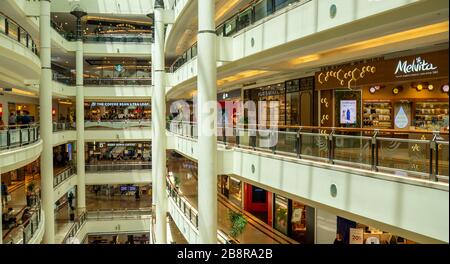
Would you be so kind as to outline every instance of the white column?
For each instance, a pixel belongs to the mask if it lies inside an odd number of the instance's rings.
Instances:
[[[199,132],[198,143],[199,148],[198,163],[198,197],[199,225],[199,243],[206,244],[217,244],[217,141],[216,137],[217,117],[217,106],[216,101],[217,97],[216,76],[216,54],[215,10],[215,1],[207,0],[198,0],[198,21],[199,25],[198,32],[198,117]]]
[[[83,44],[82,40],[77,40],[76,59],[76,117],[77,151],[77,186],[77,209],[82,211],[86,208],[85,197],[85,155],[84,124],[84,95],[83,64]]]
[[[156,184],[157,179],[156,175],[158,175],[152,169],[152,209],[155,210],[156,203],[157,199],[157,191]],[[152,91],[152,95],[154,95],[155,83],[155,76],[154,67],[151,68]],[[155,118],[155,114],[153,113],[153,109],[156,109],[156,106],[155,101],[153,96],[151,100],[152,118],[152,127],[154,127],[153,124],[153,119]],[[156,55],[155,50],[155,46],[153,43],[151,46],[151,51],[152,57]],[[152,148],[152,162],[153,164],[153,157],[154,153],[156,156],[156,148]],[[152,163],[152,168],[154,168],[153,165]],[[154,142],[154,140],[151,141]],[[153,147],[153,142],[152,145]]]
[[[156,184],[153,182],[153,192],[156,187],[156,223],[155,227],[156,243],[163,244],[167,244],[167,204],[166,181],[166,146],[165,123],[165,84],[164,39],[164,27],[163,14],[164,8],[160,1],[156,1],[154,10],[155,16],[155,52],[152,57],[154,70],[154,87],[152,93],[152,173],[155,174]]]
[[[54,244],[55,230],[54,226],[55,224],[54,205],[53,194],[53,147],[52,137],[53,133],[52,126],[52,82],[51,59],[51,46],[50,23],[50,10],[51,4],[49,0],[40,0],[40,46],[41,72],[39,97],[40,111],[40,135],[43,142],[43,146],[40,158],[41,190],[42,206],[45,216],[45,230],[43,242],[47,244]]]

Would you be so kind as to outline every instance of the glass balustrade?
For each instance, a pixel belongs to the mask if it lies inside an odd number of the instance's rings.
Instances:
[[[35,54],[39,56],[38,49],[35,43],[30,34],[21,27],[14,21],[8,17],[4,14],[0,12],[0,33],[5,35],[13,39],[18,42],[24,46]]]
[[[271,129],[224,128],[219,127],[217,131],[217,139],[219,143],[239,148],[244,148],[297,158],[317,161],[363,169],[370,171],[382,172],[399,176],[414,177],[433,181],[448,182],[449,172],[449,148],[448,133],[444,133],[424,131],[397,131],[389,129],[374,130],[350,128],[298,127],[279,127],[275,130]],[[197,124],[188,122],[174,121],[169,121],[167,127],[170,132],[189,138],[196,138]]]
[[[34,143],[38,141],[40,137],[39,130],[39,125],[15,125],[13,126],[0,126],[0,150],[11,149]]]
[[[176,187],[168,180],[166,185],[169,196],[174,202],[181,211],[188,221],[198,230],[198,211],[188,202],[186,198],[181,195]],[[226,235],[222,230],[218,230],[217,239],[218,237],[218,243],[225,244],[234,244],[238,242],[231,237]]]
[[[57,132],[70,130],[74,130],[76,129],[75,124],[75,122],[54,122],[53,125],[53,132]]]
[[[36,234],[42,221],[41,209],[41,205],[40,200],[38,200],[33,204],[29,208],[29,217],[24,221],[16,219],[17,225],[9,230],[3,236],[3,244],[29,244],[32,239]]]
[[[105,161],[97,164],[87,164],[85,165],[85,169],[86,173],[90,173],[118,171],[123,171],[144,170],[151,170],[152,167],[151,162],[123,162],[113,161],[107,162],[109,161]]]
[[[150,128],[151,126],[151,120],[147,119],[140,119],[136,120],[130,119],[121,119],[117,120],[109,120],[93,121],[85,120],[85,128],[86,130],[93,129],[117,129],[138,128]]]
[[[125,219],[132,220],[141,220],[150,218],[152,213],[152,208],[147,208],[131,209],[126,208],[122,209],[100,209],[93,211],[87,211],[87,220],[96,220],[98,221],[103,220],[121,220]]]
[[[70,238],[75,238],[78,233],[82,227],[83,227],[86,222],[87,218],[87,214],[86,212],[82,212],[75,220],[75,221],[71,227],[70,227],[69,231],[65,237],[64,238],[62,244],[66,244],[70,242]]]
[[[54,188],[55,188],[62,184],[65,180],[70,178],[75,175],[76,171],[76,168],[74,167],[70,167],[66,169],[58,174],[54,177]]]
[[[265,18],[287,7],[288,5],[295,4],[299,6],[311,1],[312,0],[277,0],[273,1],[263,0],[255,1],[255,2],[246,8],[225,21],[216,28],[216,34],[219,36],[229,37]],[[175,72],[188,61],[197,56],[197,43],[196,43],[188,49],[174,61],[170,68],[170,72]]]

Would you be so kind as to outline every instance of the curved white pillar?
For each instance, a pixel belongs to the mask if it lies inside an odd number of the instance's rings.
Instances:
[[[198,122],[199,128],[198,145],[199,149],[198,158],[198,181],[199,243],[206,244],[217,244],[217,141],[216,137],[217,117],[217,106],[216,102],[217,98],[216,75],[216,50],[215,11],[215,1],[207,0],[199,0],[198,5],[198,69]]]
[[[50,0],[40,0],[40,46],[41,72],[39,97],[40,111],[40,134],[43,144],[40,163],[42,207],[44,211],[45,219],[45,230],[43,242],[47,244],[54,244],[55,232],[54,226],[55,224],[54,207],[53,192],[53,157],[52,104],[52,82],[51,59],[51,46],[50,23],[50,13],[51,5]]]
[[[156,201],[155,208],[156,220],[155,229],[156,243],[161,244],[167,244],[167,204],[166,181],[166,146],[165,123],[165,73],[164,50],[164,9],[162,1],[156,1],[154,10],[155,18],[154,25],[155,31],[155,36],[154,53],[152,57],[154,70],[154,88],[152,92],[152,171],[155,175],[156,183],[153,183],[153,191],[156,191]]]

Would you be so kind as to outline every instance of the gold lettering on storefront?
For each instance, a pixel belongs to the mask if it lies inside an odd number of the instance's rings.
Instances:
[[[335,78],[339,83],[342,87],[346,84],[349,89],[351,89],[352,84],[356,85],[356,82],[361,79],[365,78],[366,74],[373,74],[377,71],[375,66],[368,65],[360,68],[356,67],[353,69],[346,72],[342,69],[335,71],[334,70],[320,73],[318,76],[317,81],[321,84],[328,82],[331,78]]]
[[[323,114],[321,118],[321,121],[320,122],[322,126],[326,120],[327,122],[329,119],[329,115],[327,114]],[[327,98],[321,98],[320,103],[321,101],[322,106],[323,104],[325,108],[328,108],[328,102]]]

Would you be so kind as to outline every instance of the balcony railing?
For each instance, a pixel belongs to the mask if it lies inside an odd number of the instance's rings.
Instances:
[[[172,198],[176,205],[181,210],[183,214],[198,231],[198,211],[188,202],[186,198],[181,195],[176,187],[167,179],[167,185],[166,183],[168,193],[170,198]],[[218,230],[217,238],[219,244],[237,244],[237,241],[231,237],[227,236],[222,230]]]
[[[84,78],[84,86],[133,86],[152,85],[151,77],[119,77],[115,78]],[[53,78],[54,81],[62,83],[71,86],[76,86],[75,78],[67,76],[55,75]]]
[[[54,188],[55,188],[62,184],[65,180],[70,178],[75,175],[76,171],[76,168],[71,166],[72,167],[67,168],[63,171],[58,174],[54,177]]]
[[[18,225],[12,229],[7,232],[3,237],[3,244],[28,244],[33,237],[37,232],[41,223],[42,218],[41,213],[41,205],[39,200],[37,203],[30,208],[30,212],[31,216],[24,222]]]
[[[217,140],[224,145],[267,152],[302,159],[341,165],[368,170],[368,171],[389,173],[397,176],[414,177],[420,178],[435,182],[439,181],[448,183],[449,173],[449,147],[448,132],[410,131],[405,131],[389,129],[369,129],[347,128],[286,126],[272,129],[247,126],[243,128],[229,127],[217,129]],[[197,123],[170,121],[167,126],[170,131],[176,134],[196,139],[198,135]]]
[[[152,166],[151,162],[124,162],[112,161],[110,162],[103,162],[100,164],[86,164],[85,167],[85,171],[88,173],[106,172],[117,171],[123,171],[144,170],[151,170]]]
[[[62,244],[66,244],[70,243],[69,237],[70,238],[75,238],[78,233],[79,232],[86,222],[87,218],[87,214],[86,212],[82,212],[80,215],[75,221],[64,238],[62,242]]]
[[[0,33],[5,35],[13,39],[21,44],[31,51],[35,54],[39,56],[37,45],[31,37],[31,35],[21,27],[14,21],[12,20],[4,14],[0,12]]]
[[[229,37],[265,18],[268,17],[289,5],[294,5],[299,6],[311,1],[312,0],[283,0],[279,1],[263,0],[255,1],[255,2],[230,18],[216,28],[216,34],[219,36]],[[170,67],[170,71],[173,73],[184,64],[197,56],[197,43],[196,43],[188,49],[179,57],[175,61]]]
[[[144,33],[137,34],[133,34],[109,34],[87,35],[83,35],[83,42],[88,43],[105,43],[109,42],[118,43],[149,43],[153,42],[153,38],[152,34],[142,34]],[[77,41],[75,33],[71,32],[65,32],[62,28],[58,26],[52,21],[51,25],[58,33],[68,41]]]
[[[84,42],[89,43],[108,42],[129,43],[149,43],[153,42],[153,40],[152,35],[148,34],[107,34],[103,35],[85,35],[84,38]]]
[[[10,149],[15,148],[34,143],[38,141],[40,137],[39,130],[39,125],[15,125],[13,126],[0,126],[0,150]]]
[[[76,129],[75,124],[75,122],[54,122],[53,125],[53,132],[57,132],[70,130],[74,130]]]
[[[137,120],[129,119],[120,119],[116,120],[111,120],[93,121],[85,120],[85,129],[96,129],[100,128],[113,129],[123,129],[136,127],[143,128],[141,127],[146,127],[150,128],[151,126],[151,120],[147,119],[141,119]]]
[[[105,220],[138,220],[147,219],[151,218],[152,210],[151,208],[145,208],[131,209],[126,208],[122,209],[100,209],[93,211],[88,211],[87,215],[87,219],[90,220],[102,221]]]

